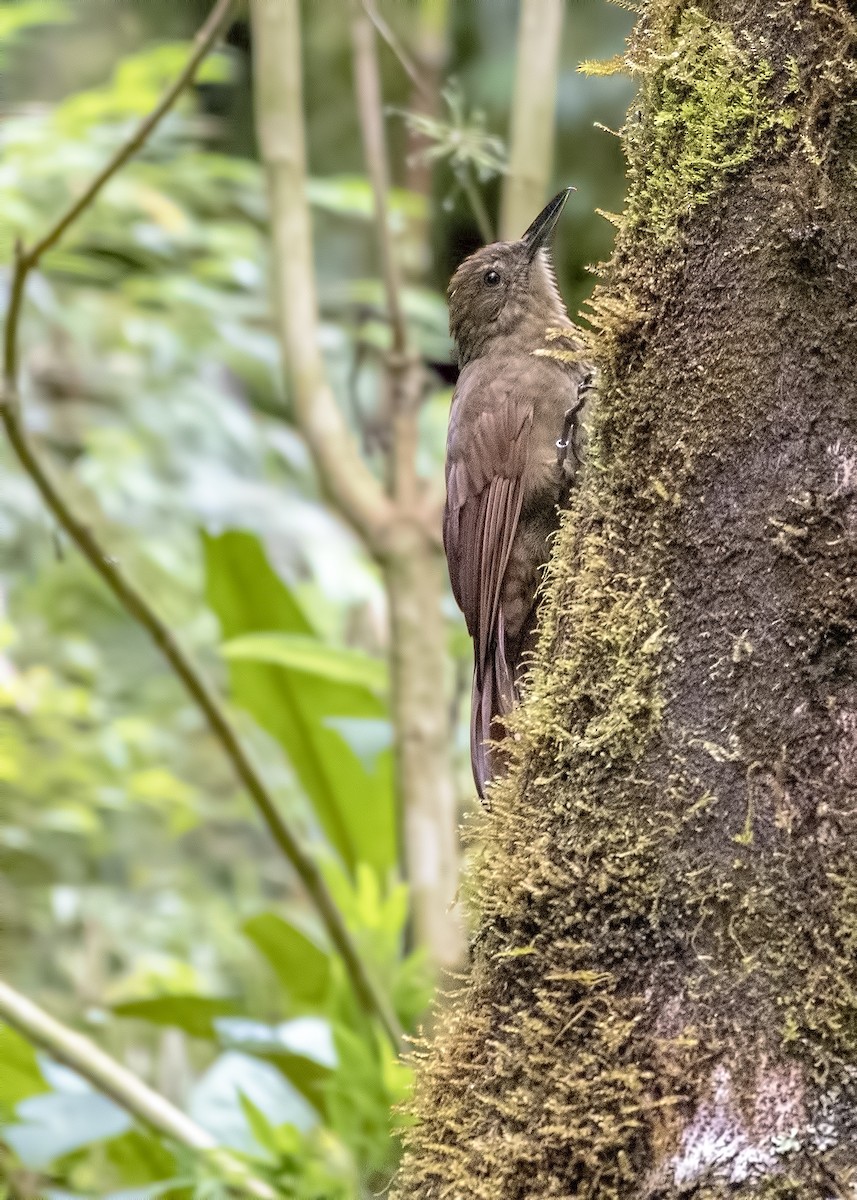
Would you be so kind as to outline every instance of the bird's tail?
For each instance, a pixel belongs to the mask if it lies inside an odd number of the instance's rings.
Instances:
[[[484,799],[486,783],[497,774],[498,747],[488,743],[502,739],[503,731],[502,724],[495,719],[501,714],[501,700],[497,683],[497,673],[493,658],[487,665],[481,679],[474,673],[472,694],[470,739],[473,776],[480,799]]]
[[[506,734],[503,718],[508,715],[519,701],[521,693],[520,683],[535,644],[536,628],[536,607],[535,605],[520,635],[511,646],[506,642],[501,614],[496,644],[489,654],[483,671],[475,670],[472,691],[470,737],[472,770],[479,798],[484,800],[486,784],[502,772],[505,756],[501,744]]]
[[[503,623],[501,617],[498,639],[481,672],[474,671],[471,711],[471,759],[474,778],[480,799],[484,799],[485,784],[502,771],[503,755],[501,746],[497,745],[506,736],[502,718],[510,712],[519,699],[516,677],[516,656],[509,655],[503,634]]]

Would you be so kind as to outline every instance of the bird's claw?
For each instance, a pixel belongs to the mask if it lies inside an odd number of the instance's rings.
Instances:
[[[567,457],[569,444],[568,435],[570,421],[573,421],[573,410],[567,410],[562,437],[556,441],[557,457],[557,463],[559,467],[563,467]]]
[[[578,465],[581,461],[574,446],[573,431],[577,415],[585,402],[586,396],[595,389],[593,373],[589,372],[584,378],[578,389],[576,403],[565,412],[562,434],[556,443],[558,467],[565,469],[567,462],[569,448]]]

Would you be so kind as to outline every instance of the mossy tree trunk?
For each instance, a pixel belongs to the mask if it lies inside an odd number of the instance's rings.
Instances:
[[[711,0],[697,5],[651,0],[628,53],[642,90],[625,132],[631,188],[613,260],[593,307],[602,377],[589,466],[555,546],[542,642],[528,701],[518,716],[517,760],[487,814],[475,883],[480,916],[472,974],[419,1067],[414,1130],[396,1195],[423,1200],[763,1196],[821,1198],[854,1195],[857,1184],[857,68],[857,19],[842,0]]]

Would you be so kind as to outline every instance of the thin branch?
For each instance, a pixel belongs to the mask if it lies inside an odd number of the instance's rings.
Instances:
[[[428,536],[420,507],[424,492],[417,470],[419,409],[425,378],[424,365],[410,345],[388,213],[389,174],[375,30],[358,0],[351,0],[355,88],[366,164],[373,190],[377,238],[392,333],[392,347],[386,358],[392,436],[388,460],[390,487],[398,519],[396,534],[383,569],[390,615],[391,702],[396,735],[396,779],[399,816],[401,867],[409,885],[412,933],[426,946],[434,963],[448,967],[461,961],[465,947],[459,915],[450,909],[458,873],[456,798],[448,752],[443,661],[444,628],[441,610],[441,564],[435,539]]]
[[[244,1194],[263,1200],[276,1200],[277,1193],[271,1186],[253,1174],[248,1166],[238,1158],[219,1147],[213,1136],[87,1038],[61,1023],[5,982],[0,979],[0,1017],[18,1030],[29,1040],[88,1080],[100,1093],[107,1095],[136,1119],[158,1133],[198,1153],[230,1183]]]
[[[383,103],[375,32],[361,5],[354,0],[352,24],[355,87],[366,164],[373,191],[376,230],[392,338],[392,348],[386,359],[390,388],[392,436],[389,463],[390,488],[400,516],[412,516],[419,500],[420,487],[416,467],[418,444],[418,412],[424,378],[423,366],[410,347],[402,300],[402,287],[390,228],[388,207],[389,173],[383,115]]]
[[[396,261],[390,227],[388,206],[389,176],[383,114],[383,105],[374,28],[361,6],[355,2],[352,22],[355,86],[364,153],[373,193],[376,227],[385,292],[392,331],[392,344],[395,355],[404,356],[407,349],[407,332],[401,300],[401,281]]]
[[[390,49],[400,64],[416,90],[424,100],[428,101],[432,100],[431,91],[422,76],[415,62],[409,55],[395,33],[378,11],[373,0],[362,0],[363,8],[378,33]]]
[[[374,985],[315,862],[284,821],[269,790],[244,747],[222,703],[166,625],[124,573],[116,561],[107,555],[89,528],[72,511],[39,458],[21,422],[17,395],[6,386],[0,400],[0,417],[21,465],[34,483],[54,516],[129,615],[145,628],[204,715],[213,734],[232,763],[238,777],[245,786],[276,844],[291,864],[320,915],[333,944],[342,957],[357,994],[366,1011],[377,1016],[396,1045],[400,1036],[398,1025],[386,1001]]]
[[[457,176],[469,203],[482,239],[485,244],[489,244],[495,240],[495,234],[492,222],[479,189],[474,180],[469,165],[465,167]]]
[[[212,732],[253,801],[274,840],[295,871],[323,921],[332,942],[341,957],[364,1011],[376,1017],[396,1046],[402,1033],[389,1003],[373,981],[314,860],[285,823],[272,796],[241,741],[220,700],[163,621],[113,558],[106,553],[89,527],[74,513],[37,453],[21,419],[17,377],[17,345],[23,278],[45,248],[57,240],[50,233],[28,254],[17,248],[5,333],[4,382],[0,392],[0,418],[19,461],[36,486],[48,508],[129,615],[146,630],[205,717]],[[213,11],[219,14],[215,24],[210,17],[204,28],[209,30],[205,44],[210,46],[229,5],[220,0]],[[141,144],[140,129],[151,132],[156,122],[144,122],[130,140],[137,149]],[[54,229],[64,230],[82,210],[78,203],[70,219],[63,218]],[[115,171],[130,156],[122,150],[111,160]],[[201,58],[199,41],[191,59],[196,65]],[[91,202],[98,190],[90,186],[85,194]],[[167,94],[174,101],[178,93],[174,85]],[[186,82],[193,74],[186,69],[180,77]],[[108,176],[103,171],[98,178],[102,186]],[[155,112],[165,113],[163,100]]]
[[[307,169],[304,139],[299,11],[295,0],[252,0],[255,103],[257,134],[268,181],[274,254],[276,303],[280,338],[290,382],[295,422],[307,445],[322,485],[341,514],[358,532],[376,558],[384,557],[394,514],[391,502],[361,456],[329,385],[320,350],[318,307],[312,251],[312,226],[306,194]]]
[[[18,244],[16,251],[16,272],[13,278],[4,339],[4,378],[10,385],[17,374],[17,328],[27,275],[47,251],[55,245],[70,226],[93,201],[112,176],[141,148],[193,78],[199,66],[217,40],[231,8],[232,0],[217,0],[208,17],[197,33],[194,42],[194,48],[183,69],[155,107],[140,123],[129,139],[124,142],[82,193],[37,243],[25,250]]]

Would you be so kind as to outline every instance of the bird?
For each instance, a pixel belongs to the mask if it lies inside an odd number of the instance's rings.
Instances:
[[[448,290],[450,333],[457,351],[460,372],[451,403],[445,462],[446,494],[443,522],[443,541],[453,595],[464,616],[474,649],[470,735],[471,761],[477,792],[484,802],[486,785],[502,770],[503,720],[520,700],[522,680],[535,640],[539,588],[559,514],[581,465],[594,376],[559,291],[549,252],[553,233],[572,188],[565,188],[547,204],[518,241],[489,243],[466,258],[453,274]]]

